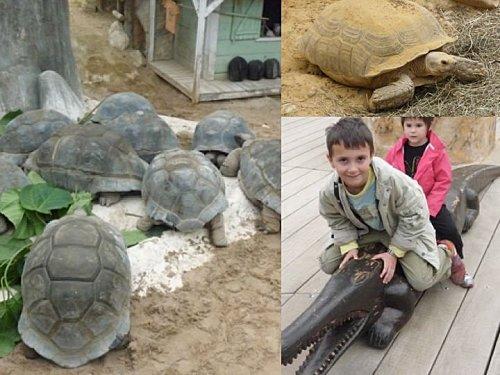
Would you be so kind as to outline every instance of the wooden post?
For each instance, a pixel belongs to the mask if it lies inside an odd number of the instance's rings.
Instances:
[[[154,57],[155,31],[156,1],[157,0],[150,0],[149,15],[149,35],[148,42],[149,40],[148,50],[148,54],[147,58],[149,63],[153,62]]]
[[[198,1],[198,7],[194,6],[197,8],[197,16],[198,20],[197,24],[196,41],[195,55],[194,64],[194,74],[192,94],[192,100],[195,104],[199,102],[199,89],[201,77],[202,70],[204,41],[206,18],[206,6],[207,0],[193,0],[193,4]]]

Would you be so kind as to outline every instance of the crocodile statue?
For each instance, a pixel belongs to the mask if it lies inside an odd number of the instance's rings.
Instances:
[[[412,316],[415,306],[421,294],[413,290],[406,280],[399,265],[393,278],[389,284],[384,285],[379,276],[383,266],[381,260],[371,260],[370,254],[385,251],[381,243],[362,248],[360,259],[351,261],[342,269],[335,272],[314,301],[301,315],[282,332],[281,364],[288,365],[304,350],[311,347],[305,360],[299,368],[296,374],[326,374],[358,336],[366,335],[369,346],[382,349],[388,346],[397,333]],[[447,207],[450,211],[459,231],[466,232],[479,214],[479,192],[500,175],[500,166],[482,165],[472,165],[458,168],[453,171],[453,183],[446,200]]]

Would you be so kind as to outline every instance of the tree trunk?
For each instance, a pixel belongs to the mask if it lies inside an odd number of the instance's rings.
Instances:
[[[18,109],[27,110],[40,108],[40,99],[38,78],[39,74],[47,70],[53,70],[63,77],[77,96],[81,99],[81,90],[70,40],[68,0],[0,0],[0,113]]]

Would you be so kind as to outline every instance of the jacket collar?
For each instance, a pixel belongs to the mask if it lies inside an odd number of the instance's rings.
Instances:
[[[427,134],[427,137],[429,141],[428,149],[439,151],[445,148],[445,146],[443,143],[435,133],[431,130],[429,130]],[[398,139],[398,140],[395,145],[395,148],[396,152],[402,152],[405,143],[407,142],[408,138],[404,136],[403,136]]]

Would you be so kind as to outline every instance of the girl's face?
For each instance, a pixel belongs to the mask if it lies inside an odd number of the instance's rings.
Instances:
[[[426,143],[428,139],[427,138],[427,133],[428,129],[423,119],[417,118],[407,118],[404,122],[403,127],[404,135],[408,138],[408,142],[410,146],[420,146]]]

